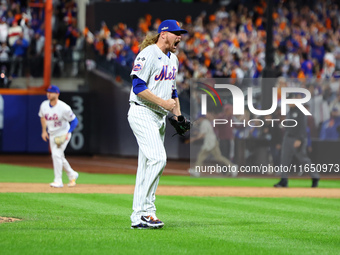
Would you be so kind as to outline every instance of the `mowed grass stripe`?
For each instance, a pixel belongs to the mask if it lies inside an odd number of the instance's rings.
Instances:
[[[335,211],[340,209],[340,199],[298,198],[262,198],[210,197],[186,197],[164,196],[157,198],[158,217],[164,220],[166,225],[164,229],[142,231],[129,229],[130,223],[129,217],[132,210],[132,195],[96,194],[31,194],[4,193],[0,195],[0,215],[24,218],[22,222],[0,224],[0,232],[3,237],[0,241],[1,254],[164,254],[335,254],[339,251],[340,235],[339,223],[340,217],[338,213],[331,216]]]
[[[160,185],[181,186],[218,186],[241,187],[272,187],[279,179],[279,177],[275,178],[192,178],[188,176],[162,176],[160,180]],[[48,183],[52,182],[54,177],[52,169],[30,167],[16,166],[4,164],[0,164],[0,182],[35,183]],[[83,184],[119,184],[135,185],[135,175],[109,174],[102,174],[80,173],[80,176],[76,183]],[[311,180],[307,179],[293,179],[289,180],[289,187],[311,187]],[[320,180],[320,188],[340,188],[340,179]],[[63,175],[63,181],[65,184],[69,182],[65,173]]]

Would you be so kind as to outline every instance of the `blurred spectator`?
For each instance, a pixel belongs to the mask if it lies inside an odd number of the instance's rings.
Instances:
[[[52,52],[53,50],[52,59],[52,76],[57,78],[61,77],[63,69],[64,69],[64,63],[62,55],[62,49],[63,49],[62,45],[58,44],[57,40],[53,40],[52,43]]]
[[[37,31],[38,33],[40,29],[42,24],[42,20],[38,18],[38,14],[34,12],[32,15],[32,18],[30,22],[31,23],[31,27],[34,31],[36,33]]]
[[[14,18],[13,14],[11,10],[8,10],[7,13],[6,22],[8,22],[6,23],[10,25],[13,24]]]
[[[9,29],[8,34],[8,42],[10,47],[14,47],[13,46],[17,39],[19,39],[20,35],[22,34],[23,30],[21,26],[19,26],[17,21],[13,21],[12,25]]]
[[[75,47],[77,39],[80,35],[79,31],[77,28],[77,23],[75,19],[72,24],[68,26],[67,33],[66,31],[65,38],[65,49],[70,50],[72,50],[74,46]]]
[[[77,15],[76,17],[78,11],[77,7],[77,3],[73,0],[68,0],[70,1],[62,1],[63,9],[62,7],[62,12],[64,16],[64,22],[68,25],[72,25],[76,19]]]
[[[3,64],[9,72],[10,69],[10,48],[7,46],[6,42],[2,42],[0,48],[0,63],[1,67]]]
[[[336,68],[334,69],[339,70],[340,70],[340,42],[339,40],[335,40],[334,55],[335,55],[336,63]],[[339,31],[338,34],[340,34]]]
[[[12,77],[16,72],[16,76],[22,76],[26,61],[27,53],[27,51],[29,44],[27,40],[23,38],[23,34],[21,33],[18,38],[14,43],[12,47],[13,49],[12,64],[10,73]]]
[[[334,74],[335,68],[336,60],[333,52],[330,46],[327,46],[326,49],[326,54],[324,55],[323,64],[324,68],[323,69],[322,78],[329,78],[333,77],[333,72]]]
[[[304,75],[304,77],[308,78],[312,78],[313,76],[313,63],[309,58],[307,54],[307,53],[303,52],[301,56],[301,69]]]
[[[23,19],[22,19],[20,23],[20,25],[22,28],[23,32],[23,36],[28,42],[29,43],[30,43],[32,38],[33,38],[35,33],[34,34],[34,30],[31,27],[29,22],[27,21],[29,20]]]
[[[4,17],[3,16],[0,20],[0,43],[5,43],[7,42],[8,32],[9,29],[7,24],[6,22],[6,18]]]
[[[78,29],[77,28],[77,21],[73,20],[72,24],[68,26],[68,28],[65,37],[65,52],[66,62],[68,63],[72,63],[71,68],[71,76],[75,76],[78,72],[77,67],[77,63],[78,59],[76,56],[77,47],[77,43],[78,39],[81,35]]]
[[[340,87],[337,93],[336,96],[337,97],[333,100],[332,100],[329,106],[329,110],[330,108],[331,110],[330,114],[331,113],[335,110],[333,109],[337,109],[340,114]]]
[[[5,77],[1,77],[1,82],[3,87],[7,87],[5,85],[10,85],[8,84],[12,81],[12,77],[9,73],[11,65],[10,58],[10,49],[7,45],[6,42],[2,42],[0,48],[0,67],[1,73],[3,73]],[[8,80],[5,80],[6,79]],[[7,81],[7,84],[6,83]]]
[[[340,129],[340,112],[338,108],[333,108],[331,112],[331,118],[328,120],[324,122],[323,122],[320,133],[320,140],[338,140],[340,136],[339,137]]]
[[[44,51],[45,37],[38,32],[36,32],[32,40],[31,41],[29,49],[29,56],[30,70],[30,74],[34,77],[38,77],[42,76],[43,72],[43,65]]]

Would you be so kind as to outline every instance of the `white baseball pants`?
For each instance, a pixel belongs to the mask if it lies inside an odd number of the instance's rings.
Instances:
[[[156,211],[155,202],[155,193],[161,176],[166,164],[166,153],[164,145],[164,141],[166,120],[166,116],[158,114],[143,106],[139,106],[132,103],[128,115],[128,120],[131,128],[136,138],[139,147],[138,160],[138,164],[133,202],[133,212],[131,216],[132,225],[140,223],[141,216],[154,215]]]
[[[54,170],[54,182],[57,183],[62,184],[62,171],[63,167],[66,172],[69,179],[70,180],[74,179],[77,173],[73,170],[68,162],[65,157],[64,152],[71,138],[71,134],[69,134],[68,140],[67,140],[58,148],[54,141],[55,136],[50,135],[49,140],[51,151]]]

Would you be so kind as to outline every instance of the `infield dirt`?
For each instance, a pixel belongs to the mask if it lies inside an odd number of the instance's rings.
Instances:
[[[157,195],[192,196],[224,196],[247,197],[313,197],[340,198],[340,189],[320,188],[315,189],[311,188],[286,188],[258,187],[218,187],[196,186],[170,186],[160,185],[157,190]],[[101,185],[79,184],[73,188],[68,188],[65,184],[64,188],[51,188],[48,184],[36,183],[0,183],[0,192],[20,192],[43,193],[100,193],[123,194],[133,194],[134,189],[134,185]],[[138,162],[135,158],[125,158],[103,157],[98,156],[90,157],[83,157],[71,156],[67,158],[73,168],[80,172],[99,173],[108,173],[135,174]],[[9,164],[27,166],[48,168],[53,169],[52,160],[49,155],[0,155],[0,162]],[[164,171],[163,175],[176,175],[189,176],[188,170],[190,163],[185,161],[169,161]]]
[[[313,197],[336,198],[340,198],[340,189],[320,188],[316,189],[312,188],[285,188],[255,187],[222,187],[188,186],[167,186],[159,186],[156,195],[192,196],[217,196],[252,197]],[[41,193],[97,193],[120,194],[133,194],[134,189],[134,185],[103,185],[79,184],[75,187],[70,188],[66,186],[63,188],[52,188],[47,184],[35,183],[0,183],[0,193],[7,192],[18,192]]]

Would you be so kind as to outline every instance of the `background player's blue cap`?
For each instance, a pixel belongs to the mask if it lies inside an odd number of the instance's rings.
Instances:
[[[180,23],[175,20],[165,20],[159,25],[158,29],[158,33],[165,32],[163,31],[173,32],[180,31],[182,33],[187,33],[187,31],[181,28],[179,24]]]
[[[45,90],[48,92],[52,93],[56,93],[60,94],[60,89],[55,85],[51,85]]]

